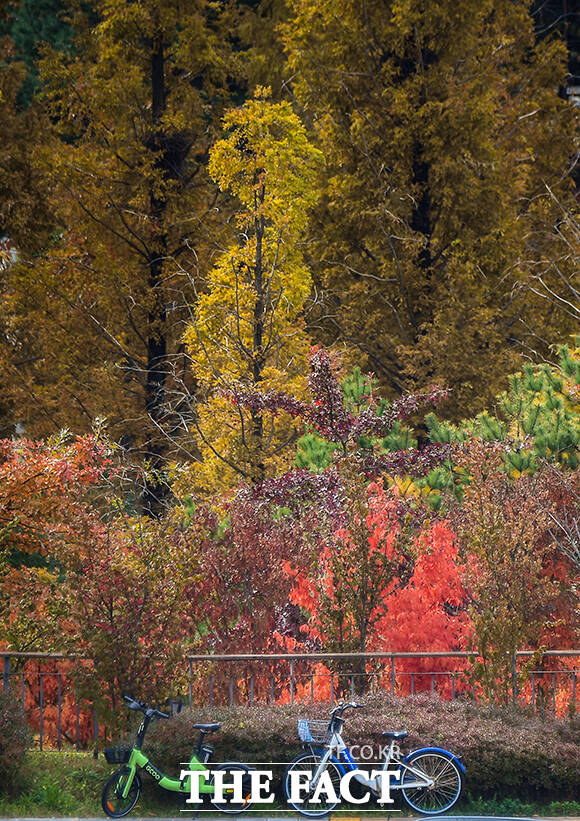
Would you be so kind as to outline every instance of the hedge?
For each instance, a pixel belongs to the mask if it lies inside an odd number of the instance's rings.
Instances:
[[[466,791],[474,797],[513,797],[536,800],[577,798],[580,792],[580,720],[578,716],[565,720],[545,719],[517,710],[503,710],[462,700],[446,701],[425,695],[403,698],[381,695],[365,699],[367,710],[347,713],[343,734],[349,746],[369,744],[377,748],[384,742],[380,734],[386,730],[406,729],[410,734],[401,746],[404,752],[423,746],[442,746],[461,756],[466,771]],[[256,705],[223,708],[186,710],[169,721],[161,721],[151,728],[145,747],[155,764],[174,772],[181,762],[187,761],[200,733],[191,726],[199,721],[221,721],[222,727],[218,734],[206,738],[215,748],[214,761],[277,762],[290,761],[301,749],[296,727],[297,718],[326,718],[329,706],[283,706]]]
[[[24,716],[19,700],[13,692],[9,690],[0,692],[0,793],[9,792],[17,785],[26,753],[32,739],[31,733]]]

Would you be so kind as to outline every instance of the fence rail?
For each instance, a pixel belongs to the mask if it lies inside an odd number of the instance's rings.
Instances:
[[[392,695],[435,694],[447,699],[464,698],[478,699],[482,694],[469,675],[474,655],[464,651],[404,652],[339,653],[207,654],[191,655],[184,659],[187,690],[181,697],[189,708],[263,702],[282,704],[331,702],[365,693],[387,692]],[[90,664],[90,660],[78,656],[37,652],[1,652],[3,689],[15,686],[29,722],[35,731],[40,749],[48,745],[61,749],[65,746],[80,748],[99,744],[106,736],[105,728],[99,725],[94,705],[78,698],[70,663]],[[532,651],[520,651],[511,660],[511,679],[505,682],[505,700],[527,704],[541,712],[561,715],[578,707],[580,668],[580,650],[548,650],[522,677],[522,666],[539,655]]]

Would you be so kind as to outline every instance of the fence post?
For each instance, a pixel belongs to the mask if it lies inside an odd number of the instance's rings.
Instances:
[[[44,706],[43,689],[43,674],[39,672],[39,748],[41,752],[43,749],[43,718],[44,720],[43,711]]]
[[[515,706],[517,702],[518,693],[517,674],[517,657],[515,652],[512,657],[512,700]]]
[[[3,662],[3,689],[5,693],[8,690],[10,677],[10,657],[5,654]]]
[[[57,696],[57,749],[60,750],[62,745],[62,692],[61,675],[57,673],[57,681],[58,685]]]
[[[290,704],[293,705],[294,703],[294,662],[293,658],[290,662]]]
[[[188,704],[190,711],[192,708],[192,684],[193,668],[193,664],[192,659],[188,659]]]
[[[395,659],[394,655],[391,655],[391,695],[394,696],[395,692]]]

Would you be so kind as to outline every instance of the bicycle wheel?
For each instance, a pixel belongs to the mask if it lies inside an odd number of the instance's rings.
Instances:
[[[401,791],[405,800],[410,807],[420,813],[427,815],[439,814],[447,811],[456,803],[460,795],[462,787],[462,774],[452,758],[441,753],[431,752],[420,752],[415,755],[411,755],[406,762],[435,782],[432,787],[405,787],[405,783],[416,781],[417,777],[411,772],[403,768]]]
[[[229,773],[242,771],[245,775],[242,779],[242,793],[243,797],[241,802],[233,802],[228,798],[229,794],[233,796],[233,789],[224,788],[223,792],[224,800],[222,801],[211,799],[212,805],[221,812],[231,814],[238,814],[247,810],[252,806],[251,797],[251,787],[249,775],[249,768],[245,765],[237,763],[225,763],[211,769],[215,772],[216,770],[225,771]],[[226,775],[223,780],[225,784],[231,783],[233,780]],[[210,779],[210,784],[214,784],[213,774]]]
[[[322,755],[309,752],[305,752],[298,756],[288,765],[283,778],[283,789],[288,804],[299,813],[307,817],[322,817],[327,815],[340,804],[340,785],[341,773],[335,762],[329,761],[325,768],[329,772],[334,792],[339,798],[335,800],[324,791],[321,791],[320,800],[314,804],[313,800],[315,790],[306,793],[302,792],[302,802],[291,801],[291,772],[308,772],[312,779],[320,763]]]
[[[112,775],[105,784],[102,794],[102,807],[107,816],[114,818],[119,818],[128,814],[134,807],[140,795],[142,786],[139,775],[135,774],[127,795],[124,799],[122,794],[131,771],[127,768],[123,768]]]

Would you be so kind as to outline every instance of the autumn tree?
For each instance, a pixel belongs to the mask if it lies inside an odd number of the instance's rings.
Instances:
[[[157,701],[176,691],[186,672],[182,661],[193,635],[192,620],[202,617],[201,608],[192,606],[199,578],[199,546],[186,534],[180,509],[160,520],[126,515],[118,490],[121,469],[107,444],[93,436],[63,437],[47,442],[0,440],[0,649],[69,653],[77,658],[63,694],[65,732],[74,726],[74,696],[69,683],[74,682],[77,697],[95,703],[100,716],[110,725],[123,691]],[[31,699],[39,698],[37,677],[31,676],[28,687]],[[48,681],[44,695],[49,711],[52,695]],[[22,660],[15,662],[26,675]]]
[[[220,14],[202,0],[198,3],[117,0],[113,3],[71,4],[68,17],[73,33],[70,55],[45,46],[40,66],[43,100],[52,125],[48,146],[36,145],[35,162],[47,178],[59,230],[39,257],[22,241],[19,262],[11,268],[8,286],[13,302],[12,334],[7,343],[11,355],[29,363],[20,369],[20,382],[9,385],[19,418],[32,433],[44,434],[65,425],[86,428],[95,416],[108,416],[111,434],[150,459],[153,472],[160,467],[160,457],[167,441],[162,430],[169,404],[180,399],[170,375],[188,370],[181,341],[183,317],[196,295],[182,269],[193,273],[203,263],[219,229],[210,227],[215,196],[205,171],[213,127],[228,100],[228,82],[237,72],[227,35],[222,34]],[[155,508],[155,480],[146,487],[146,505]]]
[[[392,395],[434,379],[454,389],[448,412],[457,418],[481,409],[500,390],[503,375],[515,370],[522,351],[546,351],[546,343],[562,338],[573,323],[564,308],[532,294],[529,287],[540,260],[557,259],[565,277],[571,273],[553,227],[561,217],[552,194],[570,209],[571,179],[568,173],[574,148],[575,113],[556,93],[565,71],[565,48],[550,37],[536,43],[528,2],[458,2],[352,2],[292,0],[285,36],[292,91],[326,158],[323,196],[311,232],[317,243],[311,248],[318,296],[323,295],[319,318],[323,339],[346,342],[363,368],[372,369]],[[560,278],[555,268],[543,265],[548,288]]]
[[[231,394],[236,403],[256,412],[284,414],[301,421],[326,447],[325,462],[295,469],[251,487],[242,486],[235,499],[290,516],[299,523],[303,548],[299,561],[288,559],[288,570],[295,580],[291,600],[303,607],[307,639],[330,651],[365,651],[376,638],[374,628],[388,608],[387,598],[407,583],[414,566],[414,526],[421,523],[424,514],[414,502],[403,498],[394,480],[398,476],[420,476],[448,455],[446,446],[435,445],[386,448],[394,443],[393,430],[400,431],[399,423],[418,411],[424,403],[436,402],[445,394],[437,388],[424,396],[408,395],[390,404],[368,394],[368,380],[346,380],[346,392],[338,379],[339,362],[322,349],[311,354],[308,384],[311,399],[300,399],[281,391],[236,387]],[[365,664],[361,664],[359,673],[364,674]],[[384,477],[386,488],[379,477]]]
[[[562,553],[571,563],[577,578],[580,571],[580,470],[577,469],[571,473],[565,472],[556,467],[549,470],[549,474],[552,481],[552,493],[555,504],[551,505],[548,514],[550,525],[550,535]],[[580,586],[576,583],[574,587],[578,595],[580,595]]]
[[[54,220],[47,203],[47,188],[44,176],[34,161],[35,149],[31,140],[31,134],[40,139],[47,120],[37,106],[22,107],[19,100],[20,93],[27,76],[27,66],[19,59],[13,43],[6,35],[0,41],[4,59],[0,69],[0,284],[2,296],[0,316],[0,360],[2,391],[0,403],[0,435],[9,436],[13,434],[20,415],[18,409],[15,417],[15,390],[23,397],[27,392],[22,380],[23,369],[29,368],[36,360],[36,356],[15,333],[14,310],[15,295],[11,286],[11,267],[18,249],[23,243],[27,243],[30,250],[39,251],[54,229]]]
[[[66,615],[60,621],[60,649],[91,659],[91,664],[77,663],[74,678],[79,694],[94,703],[102,720],[109,725],[126,712],[120,694],[129,693],[146,701],[159,703],[184,687],[187,672],[184,660],[192,632],[192,617],[201,613],[191,607],[191,592],[199,579],[199,552],[187,539],[177,515],[160,522],[149,517],[114,517],[110,523],[102,522],[95,528],[81,551],[69,553],[62,567],[63,579],[57,590],[57,600],[66,607]]]
[[[235,486],[242,480],[259,481],[271,474],[295,437],[292,426],[271,416],[266,420],[260,409],[235,405],[221,393],[238,385],[267,391],[283,387],[300,392],[304,382],[308,342],[303,330],[302,310],[311,288],[311,276],[303,260],[304,232],[308,210],[314,204],[316,171],[320,163],[320,153],[310,145],[303,125],[287,103],[271,103],[266,90],[258,90],[255,98],[227,114],[223,123],[227,134],[211,150],[209,170],[221,190],[235,197],[239,205],[231,244],[223,250],[207,278],[205,291],[198,296],[194,314],[185,337],[204,401],[199,406],[195,424],[201,456],[188,472],[188,481],[197,492],[207,493]]]
[[[90,435],[70,440],[60,437],[46,443],[27,440],[0,440],[0,641],[17,650],[45,649],[54,642],[58,625],[66,608],[59,606],[58,592],[61,569],[67,557],[82,550],[98,521],[98,513],[92,504],[97,490],[111,472],[112,466],[106,446]]]
[[[344,487],[348,503],[348,517],[340,524],[336,523],[325,530],[320,528],[309,538],[311,561],[306,571],[295,573],[295,585],[291,596],[292,600],[303,607],[307,615],[304,633],[327,652],[365,652],[376,643],[375,626],[386,613],[390,598],[407,583],[412,571],[414,554],[412,534],[401,524],[404,519],[396,491],[385,491],[381,482],[372,483],[368,488],[352,480]],[[363,662],[361,672],[366,668]]]
[[[37,250],[46,239],[52,227],[52,222],[45,202],[47,193],[42,174],[34,164],[30,135],[36,133],[46,125],[37,107],[24,109],[19,105],[18,96],[26,75],[26,65],[18,60],[13,43],[6,37],[1,40],[4,59],[0,72],[0,108],[2,115],[0,119],[1,139],[0,162],[0,237],[9,237],[16,248],[24,242],[30,242]],[[11,259],[3,255],[0,259],[0,269],[4,271]]]
[[[516,670],[515,654],[520,649],[539,648],[546,623],[554,612],[552,604],[558,595],[558,582],[546,572],[546,562],[551,543],[542,539],[548,529],[549,477],[544,473],[511,479],[503,468],[501,445],[487,445],[472,439],[461,461],[471,478],[456,519],[458,534],[465,564],[463,581],[469,602],[469,610],[473,623],[473,650],[481,660],[474,667],[475,678],[481,683],[487,696],[507,701],[511,692],[514,696],[526,673]]]
[[[300,568],[289,568],[294,583],[290,600],[301,606],[303,617],[300,639],[304,646],[313,646],[328,652],[409,651],[452,651],[466,649],[472,624],[466,610],[467,599],[462,580],[462,566],[453,529],[448,522],[422,520],[401,497],[395,484],[386,489],[381,481],[375,481],[366,488],[359,487],[348,496],[350,514],[347,521],[321,538],[318,531],[311,541],[311,561]],[[458,670],[456,659],[414,660],[397,664],[401,671],[420,673],[414,683],[418,690],[430,686],[430,679],[421,679],[420,670]],[[356,686],[362,690],[368,683],[369,662],[349,660],[345,670],[358,672]],[[339,662],[328,665],[332,669],[344,669],[345,665]],[[409,678],[402,692],[412,690]]]
[[[250,497],[235,499],[220,516],[200,506],[186,530],[189,543],[202,545],[199,557],[202,577],[199,590],[203,590],[203,617],[206,626],[203,635],[198,638],[207,652],[226,653],[251,652],[265,652],[276,648],[274,632],[280,628],[284,618],[292,582],[285,569],[285,563],[297,559],[301,548],[299,532],[291,518],[282,516],[273,517],[268,509],[255,504]]]

